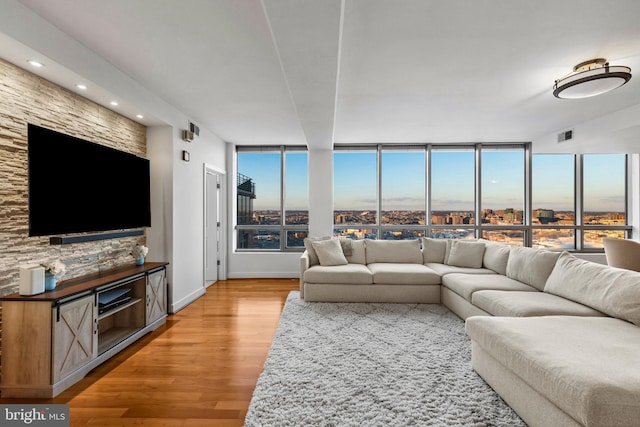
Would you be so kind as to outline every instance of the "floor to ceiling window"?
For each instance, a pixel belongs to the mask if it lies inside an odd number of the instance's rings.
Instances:
[[[627,196],[626,192],[627,184],[627,156],[623,154],[584,154],[582,158],[582,218],[583,244],[582,249],[598,249],[603,247],[602,239],[606,237],[624,238],[626,234],[627,214],[626,204]]]
[[[382,149],[380,156],[381,163],[380,172],[381,195],[380,200],[381,219],[380,223],[382,227],[380,238],[389,240],[418,238],[424,236],[426,222],[425,199],[425,149],[409,149],[395,148],[393,149]]]
[[[416,146],[377,145],[357,150],[352,147],[337,147],[334,151],[334,234],[353,238],[414,239],[424,236],[439,238],[484,238],[512,245],[561,250],[587,251],[601,249],[603,237],[625,237],[631,228],[626,222],[626,156],[615,154],[600,155],[588,154],[577,156],[573,154],[531,154],[530,144],[476,144],[472,146],[420,145]]]
[[[430,238],[475,238],[476,210],[476,195],[475,176],[476,172],[475,151],[474,147],[446,148],[442,149],[435,147],[431,150],[430,165],[430,182],[431,190],[430,194],[431,228]]]
[[[336,229],[336,233],[342,236],[358,239],[365,238],[377,238],[379,232],[371,227],[378,224],[378,181],[377,150],[369,148],[338,151],[334,152],[334,222]]]
[[[481,148],[481,187],[480,191],[481,197],[480,206],[481,210],[479,223],[483,226],[481,233],[482,237],[492,240],[519,246],[525,245],[525,230],[516,226],[524,224],[525,200],[525,147],[491,146]]]
[[[535,154],[532,158],[532,210],[531,214],[532,230],[532,246],[536,248],[558,250],[576,250],[576,215],[575,211],[576,199],[575,184],[576,180],[575,155],[571,154]]]
[[[273,251],[300,250],[304,247],[303,242],[308,233],[308,158],[306,149],[298,147],[237,147],[237,186],[236,247],[240,250],[269,250]]]
[[[335,148],[333,160],[334,235],[357,239],[417,239],[424,236],[436,238],[483,238],[508,244],[554,250],[601,251],[603,237],[626,238],[632,229],[627,223],[627,156],[623,154],[531,154],[530,144],[427,145],[377,145]],[[308,196],[308,156],[305,147],[237,147],[237,159],[236,248],[242,251],[302,251],[309,227]]]

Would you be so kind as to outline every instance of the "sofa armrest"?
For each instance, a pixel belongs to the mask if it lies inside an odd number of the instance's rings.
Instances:
[[[303,279],[304,273],[310,266],[309,256],[307,250],[305,250],[300,257],[299,262],[299,267],[300,275],[299,279],[300,297],[302,299],[304,299],[304,281]]]

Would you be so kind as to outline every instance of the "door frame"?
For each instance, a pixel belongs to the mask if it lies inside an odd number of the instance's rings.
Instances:
[[[203,221],[203,230],[207,230],[207,217],[208,213],[207,208],[207,202],[210,192],[208,185],[207,175],[210,174],[218,175],[218,183],[220,187],[218,194],[218,207],[220,227],[219,230],[219,259],[220,263],[218,267],[218,280],[226,280],[227,274],[227,267],[226,269],[227,260],[226,247],[227,249],[226,226],[226,172],[214,166],[205,163],[203,169],[204,192],[203,197],[203,208],[204,212]],[[206,278],[207,248],[207,231],[203,232],[203,278]],[[205,279],[203,282],[203,287],[207,287],[210,285]]]

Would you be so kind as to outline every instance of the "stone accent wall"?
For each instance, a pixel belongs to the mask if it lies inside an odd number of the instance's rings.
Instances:
[[[49,245],[49,237],[28,237],[27,131],[27,124],[31,123],[64,133],[142,156],[146,155],[146,127],[14,65],[0,59],[0,295],[17,292],[19,283],[19,264],[36,264],[58,259],[67,265],[67,271],[63,280],[133,262],[129,251],[136,242],[145,243],[145,236],[140,236],[65,245]],[[65,194],[61,193],[52,199],[52,204],[64,204]]]

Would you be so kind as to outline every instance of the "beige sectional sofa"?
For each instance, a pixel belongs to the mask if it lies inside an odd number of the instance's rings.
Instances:
[[[306,250],[300,258],[300,295],[306,301],[442,303],[466,321],[466,330],[472,341],[472,366],[530,426],[640,426],[640,273],[606,266],[579,259],[570,254],[508,246],[482,240],[445,240],[427,239],[408,241],[348,240],[325,238],[305,241]]]

